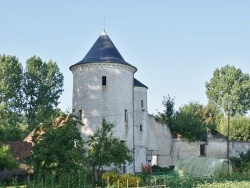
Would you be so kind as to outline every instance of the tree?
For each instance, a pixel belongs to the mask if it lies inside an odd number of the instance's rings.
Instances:
[[[210,82],[206,82],[206,89],[207,89],[206,93],[210,103],[214,104],[218,108],[226,115],[231,114],[229,115],[234,116],[237,114],[244,115],[250,108],[250,79],[249,75],[244,73],[239,69],[238,69],[233,66],[227,65],[219,69],[218,68],[214,71],[213,76],[210,80]]]
[[[113,136],[113,129],[115,125],[111,123],[109,123],[104,119],[103,118],[101,128],[98,128],[94,135],[90,136],[88,141],[87,142],[89,147],[88,152],[87,161],[89,165],[92,169],[92,173],[94,176],[96,181],[98,179],[97,175],[100,169],[104,166],[109,167],[113,165],[119,167],[123,164],[127,162],[132,162],[131,152],[128,148],[124,142],[119,142],[121,141],[117,138]]]
[[[179,109],[180,110],[176,112],[176,114],[174,118],[174,125],[172,126],[172,130],[177,133],[181,135],[181,136],[189,141],[206,141],[207,139],[207,129],[208,127],[206,122],[205,119],[202,114],[203,107],[201,104],[192,102],[187,105],[185,105]]]
[[[9,170],[11,170],[17,167],[18,165],[16,161],[14,159],[11,153],[10,154],[9,146],[5,145],[7,146],[3,145],[4,146],[0,147],[0,167],[7,168]]]
[[[164,98],[162,103],[164,107],[165,107],[162,113],[158,111],[158,117],[166,124],[167,124],[171,131],[172,132],[179,134],[184,138],[188,140],[189,141],[206,141],[207,139],[207,130],[211,130],[212,133],[214,133],[215,127],[215,123],[214,119],[215,113],[212,107],[210,106],[204,106],[196,102],[190,102],[190,103],[179,108],[178,112],[174,110],[174,99],[169,96],[165,97]]]
[[[58,67],[56,63],[51,61],[51,60],[47,63],[42,61],[40,57],[35,56],[30,58],[26,61],[26,68],[24,74],[23,91],[24,95],[23,102],[23,109],[25,114],[26,120],[30,130],[34,128],[41,122],[48,117],[49,117],[58,110],[57,107],[59,103],[58,100],[63,91],[62,86],[63,88],[63,76]]]
[[[7,56],[3,55],[2,57],[0,54],[0,81],[1,79],[0,86],[0,104],[4,103],[8,105],[11,110],[14,110],[19,109],[15,107],[19,107],[20,103],[22,82],[23,75],[22,73],[22,69],[23,69],[21,64],[15,56]]]
[[[59,104],[58,100],[63,90],[63,76],[55,62],[50,61],[47,63],[42,61],[41,58],[35,56],[28,59],[26,63],[26,68],[23,73],[23,68],[21,64],[15,56],[4,55],[0,57],[0,118],[0,129],[0,140],[19,140],[26,131],[23,131],[23,125],[28,125],[28,131],[33,130],[39,123],[51,118],[51,116],[59,110],[57,106]]]
[[[210,103],[208,103],[208,104],[202,107],[202,111],[201,111],[202,113],[201,114],[205,120],[206,123],[209,130],[212,134],[217,134],[218,132],[217,130],[222,116],[221,112]]]
[[[36,172],[43,174],[53,174],[57,176],[68,174],[73,174],[84,167],[85,155],[85,151],[83,147],[83,142],[77,127],[79,123],[73,115],[69,114],[63,114],[48,123],[43,124],[39,126],[36,130],[34,135],[32,139],[34,142],[34,146],[32,150],[31,158],[32,164]]]
[[[175,115],[174,104],[175,106],[174,98],[171,98],[168,93],[167,97],[164,97],[163,102],[162,100],[162,104],[165,108],[164,107],[163,112],[158,112],[158,115],[161,120],[171,128],[173,125],[173,118]]]
[[[233,118],[232,117],[230,124],[231,124],[229,137],[230,137],[231,140],[244,141],[250,141],[250,119],[249,117],[237,116]]]
[[[23,72],[22,74],[23,69],[21,64],[15,56],[10,56],[0,55],[0,110],[0,140],[13,140],[20,139],[21,130],[19,129],[19,125],[22,121],[22,115],[20,114],[21,110],[21,102],[22,94],[21,90],[23,77]]]

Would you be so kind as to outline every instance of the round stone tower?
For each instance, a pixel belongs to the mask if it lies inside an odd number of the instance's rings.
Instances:
[[[115,123],[115,136],[126,143],[131,150],[133,147],[133,143],[134,101],[134,74],[137,70],[136,68],[125,61],[105,31],[104,30],[100,36],[86,55],[81,61],[71,66],[70,69],[73,74],[73,98],[72,107],[78,115],[84,124],[80,129],[83,138],[94,133],[97,128],[101,126],[102,120],[104,117],[108,122]]]

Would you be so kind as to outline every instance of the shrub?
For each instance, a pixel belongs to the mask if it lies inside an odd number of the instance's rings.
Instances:
[[[174,168],[174,165],[170,165],[169,167],[162,167],[155,165],[152,166],[152,170],[153,174],[155,172],[172,172]]]
[[[248,173],[250,170],[250,150],[249,150],[245,153],[243,153],[243,152],[239,154],[239,157],[231,157],[230,159],[233,165],[234,170],[238,172],[244,172]]]
[[[123,174],[119,176],[117,173],[113,172],[105,172],[102,176],[102,180],[105,182],[106,186],[109,178],[109,186],[111,186],[118,187],[118,179],[119,181],[119,187],[125,187],[127,186],[127,180],[128,182],[128,186],[131,187],[137,187],[137,182],[140,183],[141,181],[141,179],[139,177],[133,176],[130,174]]]
[[[111,185],[115,182],[117,182],[118,178],[118,174],[114,172],[105,172],[104,174],[103,172],[102,179],[105,183],[107,185],[109,184],[107,183],[108,181],[110,186]]]
[[[14,159],[12,153],[10,151],[10,147],[8,145],[4,145],[0,147],[0,167],[3,167],[8,169],[9,170],[15,169],[18,165],[18,164]]]

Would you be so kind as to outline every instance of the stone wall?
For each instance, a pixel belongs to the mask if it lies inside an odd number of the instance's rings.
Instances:
[[[102,120],[104,117],[107,121],[115,124],[114,136],[125,142],[130,149],[133,149],[134,114],[133,97],[134,73],[136,70],[135,68],[127,65],[112,63],[91,63],[87,64],[83,64],[75,66],[71,69],[73,74],[73,100],[72,107],[77,115],[81,114],[82,121],[84,126],[78,127],[83,139],[87,139],[88,135],[93,135],[97,128],[101,126]],[[133,172],[133,165],[128,165],[126,170],[129,172]],[[103,84],[103,77],[106,77],[106,84]]]
[[[172,150],[172,137],[169,129],[168,126],[160,122],[156,121],[154,116],[150,115],[148,115],[148,154],[152,153],[153,159],[157,158],[156,160],[158,166],[165,167],[172,165],[172,156],[171,158]]]
[[[133,71],[135,71],[132,67],[124,65],[105,63],[90,63],[92,64],[80,65],[72,68],[73,76],[73,101],[72,105],[75,110],[76,115],[80,109],[82,113],[82,120],[85,126],[81,127],[81,132],[83,136],[92,135],[98,127],[100,127],[103,118],[105,117],[109,122],[116,123],[116,127],[118,131],[115,133],[118,138],[125,139],[133,139],[128,137],[132,136],[133,113]],[[125,126],[125,110],[127,110],[128,121]],[[106,85],[102,85],[102,77],[106,76]]]
[[[200,156],[200,145],[204,144],[205,146],[205,153],[207,157],[212,157],[222,159],[226,159],[227,157],[227,141],[224,139],[214,139],[210,140],[207,142],[188,142],[184,140],[178,139],[173,139],[173,163],[175,164],[179,158],[181,158],[189,156]],[[240,152],[245,152],[250,149],[250,142],[249,142],[230,141],[229,146],[229,155],[230,157],[234,156],[238,157]]]
[[[231,156],[235,156],[238,157],[240,153],[245,152],[248,150],[250,150],[250,142],[246,142],[234,141],[235,142],[231,142],[231,149],[230,154]]]

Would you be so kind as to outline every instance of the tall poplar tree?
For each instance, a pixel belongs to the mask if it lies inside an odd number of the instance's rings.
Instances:
[[[219,109],[226,115],[230,114],[230,116],[234,116],[237,114],[243,115],[247,113],[248,110],[250,110],[250,79],[249,74],[243,73],[241,69],[233,67],[233,66],[227,65],[219,69],[218,68],[214,71],[213,76],[210,81],[206,83],[206,93],[210,103],[211,103]]]
[[[23,102],[23,108],[27,123],[29,126],[30,131],[40,123],[47,119],[50,119],[50,117],[54,112],[58,111],[59,98],[63,91],[63,76],[58,67],[56,63],[50,60],[49,62],[43,62],[40,57],[33,56],[26,61],[26,68],[24,72],[23,93],[24,93]]]
[[[21,112],[21,108],[22,89],[23,73],[23,69],[21,64],[15,56],[5,55],[0,55],[0,140],[7,140],[20,139],[20,135],[18,133],[18,125],[22,120],[20,112]]]

